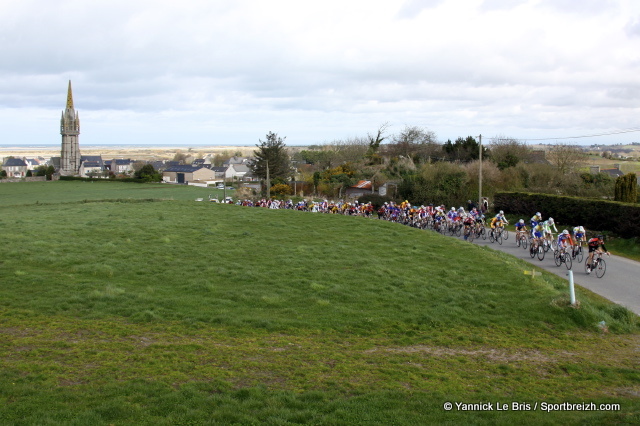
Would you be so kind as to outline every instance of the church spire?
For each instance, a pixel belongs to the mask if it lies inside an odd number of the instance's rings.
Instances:
[[[68,88],[67,101],[66,105],[66,109],[74,109],[73,102],[72,89],[71,85],[71,81],[69,80]]]

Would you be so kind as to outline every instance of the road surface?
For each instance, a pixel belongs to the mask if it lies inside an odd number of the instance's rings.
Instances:
[[[606,262],[606,273],[601,279],[597,278],[593,272],[588,276],[583,266],[588,254],[586,247],[584,259],[580,264],[574,259],[572,267],[574,283],[592,291],[610,300],[615,303],[626,307],[640,316],[640,262],[633,261],[619,256],[603,256]],[[528,249],[525,250],[515,245],[515,233],[510,231],[508,237],[501,246],[497,242],[492,243],[488,240],[476,239],[472,243],[489,246],[494,249],[502,251],[540,267],[563,278],[568,279],[568,271],[563,263],[559,268],[555,264],[552,251],[547,252],[543,261],[531,258]]]

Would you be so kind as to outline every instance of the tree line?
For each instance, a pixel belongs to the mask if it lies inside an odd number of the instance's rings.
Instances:
[[[361,180],[370,180],[376,189],[386,183],[393,183],[393,197],[409,200],[412,204],[441,203],[456,207],[469,200],[479,200],[480,159],[482,155],[482,195],[490,197],[497,191],[518,191],[611,199],[615,197],[616,180],[606,173],[591,173],[587,166],[588,154],[580,147],[562,143],[545,146],[543,150],[535,150],[522,141],[502,135],[481,140],[475,136],[459,137],[453,141],[439,142],[434,132],[421,127],[407,126],[395,134],[389,134],[389,125],[383,124],[376,131],[363,136],[339,140],[295,150],[289,149],[276,133],[269,132],[265,141],[256,144],[253,172],[256,177],[265,180],[267,162],[269,166],[270,188],[278,184],[276,195],[287,195],[293,192],[292,180],[305,182],[315,195],[332,198],[341,197],[346,189]],[[626,190],[625,194],[632,194],[633,190]]]

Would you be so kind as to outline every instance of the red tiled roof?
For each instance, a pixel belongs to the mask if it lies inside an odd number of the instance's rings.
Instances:
[[[356,185],[352,186],[352,188],[367,189],[371,189],[372,185],[371,181],[364,180],[360,180]]]

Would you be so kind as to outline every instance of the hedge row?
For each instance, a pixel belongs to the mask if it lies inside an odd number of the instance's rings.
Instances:
[[[553,217],[556,222],[573,226],[581,225],[588,229],[600,231],[608,231],[626,238],[640,237],[640,205],[635,204],[593,199],[587,199],[576,197],[558,196],[546,194],[509,192],[497,192],[494,197],[494,205],[497,210],[503,210],[507,213],[521,215],[527,222],[530,217],[537,212],[541,212],[544,218]]]

